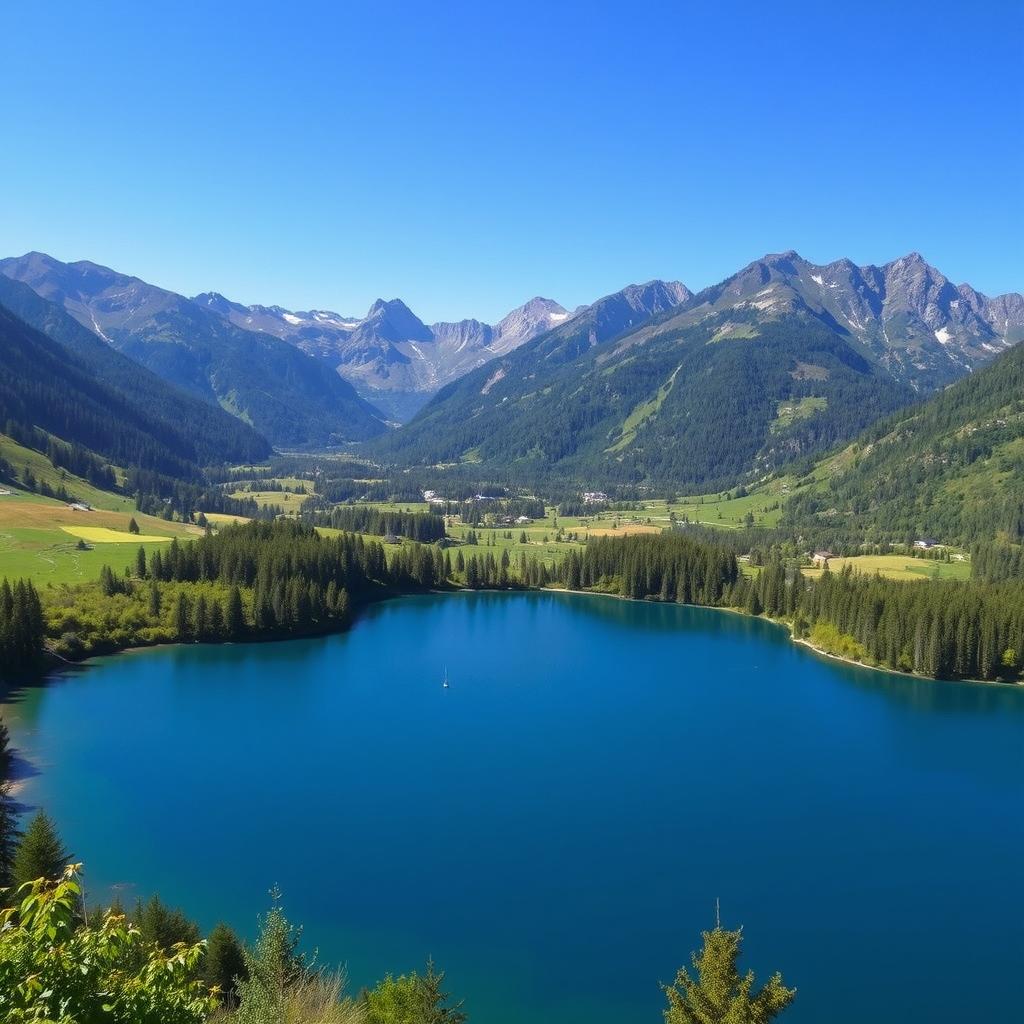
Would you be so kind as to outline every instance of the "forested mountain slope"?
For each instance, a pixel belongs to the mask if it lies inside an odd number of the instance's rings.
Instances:
[[[378,445],[383,456],[407,462],[429,463],[468,460],[516,467],[527,477],[555,473],[583,484],[648,481],[686,490],[710,490],[778,468],[807,453],[827,449],[913,398],[912,392],[816,318],[799,312],[764,322],[752,309],[710,315],[688,326],[655,331],[646,327],[595,343],[592,325],[585,319],[544,336],[447,387],[413,422]]]
[[[410,425],[380,443],[379,451],[401,463],[468,461],[516,465],[524,474],[567,473],[583,483],[647,481],[705,490],[749,479],[850,438],[879,417],[980,367],[1024,337],[1024,298],[1015,293],[990,300],[966,285],[956,287],[915,253],[880,267],[858,267],[846,259],[819,267],[790,252],[763,257],[721,283],[631,322],[614,315],[616,296],[595,304],[568,322],[444,389]]]
[[[251,427],[222,409],[182,391],[122,354],[82,326],[61,307],[42,298],[29,286],[0,275],[0,305],[65,349],[73,361],[88,372],[96,383],[117,394],[137,416],[153,439],[178,458],[204,465],[227,462],[250,463],[264,458],[271,451],[268,442]]]
[[[367,439],[386,430],[382,417],[331,369],[290,344],[265,333],[244,330],[182,296],[86,261],[64,264],[42,253],[31,253],[22,257],[0,261],[0,273],[29,285],[42,297],[60,305],[86,328],[167,381],[211,404],[218,405],[244,420],[275,444],[301,446]]]
[[[400,299],[376,300],[364,318],[348,317],[322,310],[293,312],[278,306],[243,306],[213,292],[197,295],[193,301],[246,329],[264,331],[284,339],[328,364],[358,389],[360,394],[398,421],[408,420],[442,387],[496,357],[504,354],[595,307],[582,307],[573,314],[552,300],[536,296],[493,325],[473,319],[425,324]],[[605,338],[690,298],[690,292],[679,282],[651,282],[643,286],[631,286],[600,301],[594,328]]]
[[[92,452],[120,466],[136,466],[180,479],[195,478],[199,473],[194,449],[155,415],[149,414],[123,393],[97,379],[89,368],[62,347],[0,305],[0,422],[3,432],[32,447],[38,447],[40,439],[32,433],[38,429],[88,451],[76,452],[73,460],[84,465],[73,470],[92,479],[97,477]]]
[[[931,537],[947,543],[967,543],[1000,535],[1015,542],[1024,539],[1024,347],[1019,346],[922,404],[908,408],[869,429],[855,444],[822,464],[817,475],[829,478],[829,485],[798,493],[787,504],[784,522],[793,525],[821,523],[902,538]]]

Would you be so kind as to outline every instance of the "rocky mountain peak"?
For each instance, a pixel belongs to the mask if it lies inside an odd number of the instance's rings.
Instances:
[[[370,308],[365,319],[355,330],[354,335],[365,341],[371,336],[391,342],[408,341],[428,342],[433,340],[433,333],[409,308],[401,299],[389,300],[377,299]]]

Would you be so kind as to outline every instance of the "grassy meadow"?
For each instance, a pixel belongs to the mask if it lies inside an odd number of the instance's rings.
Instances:
[[[95,487],[84,479],[54,466],[44,454],[22,446],[6,435],[0,434],[0,457],[12,466],[19,479],[27,468],[36,479],[56,492],[62,485],[78,499],[100,509],[130,513],[136,508],[133,500]],[[44,500],[32,494],[27,494],[32,500]],[[4,500],[9,500],[13,496],[0,496]]]
[[[886,578],[909,581],[936,580],[970,580],[971,568],[968,558],[946,562],[897,554],[886,555],[864,555],[847,558],[837,558],[829,560],[829,571],[835,573],[841,571],[848,565],[856,572],[868,575],[878,573]],[[808,578],[819,578],[824,569],[807,567],[802,570]]]
[[[139,513],[129,504],[129,512],[97,508],[91,512],[73,511],[65,503],[23,492],[0,496],[0,576],[30,578],[38,584],[87,582],[96,579],[104,564],[118,571],[132,562],[140,545],[150,553],[165,547],[174,537],[187,538],[203,533],[198,527],[169,522]],[[129,534],[128,525],[133,516],[141,530],[139,535]],[[78,548],[83,541],[86,549]]]

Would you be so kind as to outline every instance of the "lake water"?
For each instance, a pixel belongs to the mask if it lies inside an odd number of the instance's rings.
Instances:
[[[286,910],[325,962],[347,961],[353,988],[435,957],[477,1024],[656,1024],[664,1002],[657,985],[687,960],[720,899],[723,924],[745,926],[745,962],[763,976],[778,968],[800,994],[785,1019],[795,1024],[1018,1022],[1024,935],[1024,690],[916,680],[847,667],[795,646],[771,624],[715,611],[557,594],[461,594],[397,600],[372,608],[347,635],[279,644],[168,648],[114,657],[25,693],[2,713],[34,769],[19,796],[52,812],[75,855],[86,862],[90,898],[159,894],[209,926],[222,918],[251,935],[271,884],[283,889]]]

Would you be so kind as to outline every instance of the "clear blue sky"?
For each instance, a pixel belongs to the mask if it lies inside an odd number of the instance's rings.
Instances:
[[[694,288],[715,282],[763,253],[793,248],[817,263],[847,255],[858,262],[883,262],[916,249],[956,282],[967,280],[988,294],[1024,289],[1024,50],[1024,3],[806,3],[306,3],[274,4],[63,2],[8,4],[0,43],[2,144],[0,151],[0,256],[38,248],[66,260],[89,258],[189,294],[213,288],[239,300],[362,314],[374,298],[401,296],[427,320],[496,316],[538,292],[573,307],[636,280],[676,277]]]

